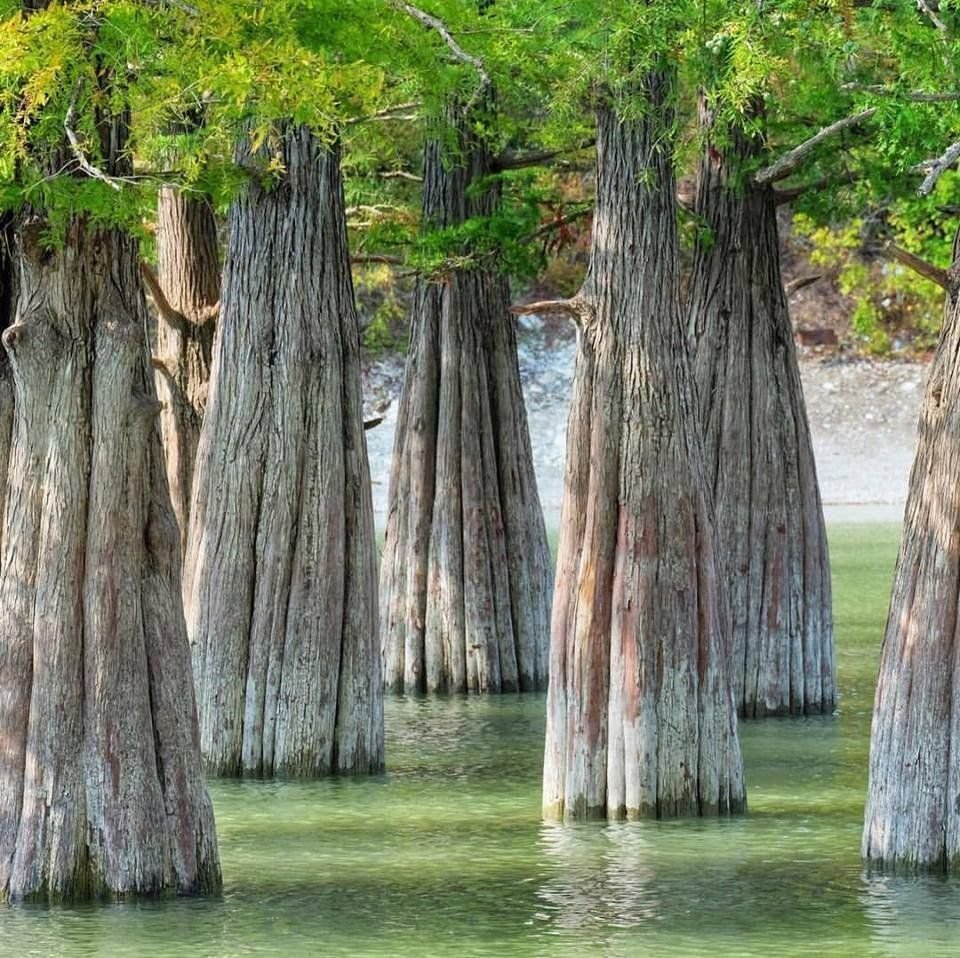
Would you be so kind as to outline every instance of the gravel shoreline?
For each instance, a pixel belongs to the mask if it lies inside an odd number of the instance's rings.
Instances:
[[[823,501],[828,522],[899,522],[902,517],[927,366],[921,363],[826,360],[802,356],[800,365]],[[566,422],[576,346],[571,337],[529,318],[519,328],[519,361],[530,426],[540,496],[548,526],[557,526],[562,496]],[[383,415],[383,423],[367,432],[377,528],[384,526],[390,461],[403,366],[403,358],[391,357],[368,366],[363,380],[369,415]],[[386,412],[376,412],[389,400]]]

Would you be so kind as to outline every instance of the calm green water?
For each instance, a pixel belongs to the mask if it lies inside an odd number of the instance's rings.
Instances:
[[[390,774],[381,779],[293,784],[214,782],[212,789],[218,816],[225,884],[222,899],[75,909],[16,907],[0,911],[0,955],[207,956],[262,955],[645,955],[955,955],[960,947],[960,879],[870,877],[858,855],[873,681],[897,538],[896,528],[858,526],[832,529],[841,704],[838,717],[812,720],[775,720],[742,725],[751,813],[739,821],[547,826],[539,822],[543,697],[391,701],[387,709]]]

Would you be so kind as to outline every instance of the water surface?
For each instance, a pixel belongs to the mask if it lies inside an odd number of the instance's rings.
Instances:
[[[836,717],[744,723],[741,727],[749,787],[750,814],[739,820],[563,826],[541,824],[539,802],[544,703],[542,696],[390,700],[387,707],[389,773],[378,779],[293,783],[213,782],[226,888],[220,899],[77,908],[14,907],[0,911],[0,956],[129,956],[354,955],[539,955],[550,956],[955,955],[960,931],[960,879],[871,877],[860,863],[859,848],[873,684],[897,538],[895,526],[856,526],[831,529],[841,704]]]

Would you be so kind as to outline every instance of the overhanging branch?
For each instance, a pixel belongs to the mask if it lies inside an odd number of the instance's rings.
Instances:
[[[926,196],[930,194],[942,174],[948,170],[960,160],[960,139],[949,146],[941,156],[930,159],[912,168],[911,172],[918,173],[924,172],[928,174],[917,191],[918,195]]]
[[[891,242],[887,242],[880,247],[880,251],[889,258],[907,267],[918,274],[935,283],[945,290],[949,291],[951,287],[948,271],[936,266]]]
[[[810,153],[824,141],[844,130],[862,123],[876,114],[878,108],[872,107],[841,119],[821,129],[811,137],[786,153],[773,163],[759,171],[753,178],[758,185],[769,185],[785,178],[793,173]]]
[[[445,23],[440,19],[403,0],[389,0],[392,6],[406,13],[421,23],[439,34],[457,61],[475,68],[480,77],[482,92],[492,87],[492,81],[481,59],[466,52],[458,43]]]

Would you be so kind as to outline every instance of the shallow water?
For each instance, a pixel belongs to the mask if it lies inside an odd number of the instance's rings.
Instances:
[[[387,708],[389,773],[381,779],[290,783],[214,782],[212,790],[218,817],[225,885],[221,899],[79,908],[14,907],[0,911],[0,955],[216,956],[251,955],[647,955],[954,955],[960,928],[960,879],[870,877],[859,862],[859,847],[873,683],[897,537],[895,526],[832,528],[841,706],[837,717],[745,723],[742,728],[751,811],[741,820],[544,826],[538,816],[544,702],[542,696],[391,700]]]

